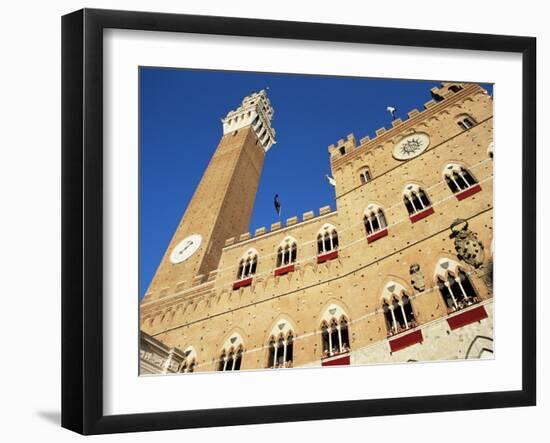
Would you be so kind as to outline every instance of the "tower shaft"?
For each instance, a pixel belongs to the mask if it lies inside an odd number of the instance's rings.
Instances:
[[[270,125],[273,111],[264,91],[245,97],[241,107],[231,112],[222,120],[224,133],[178,226],[164,255],[146,294],[147,301],[162,297],[165,290],[170,291],[177,286],[178,291],[201,283],[211,271],[217,269],[223,247],[227,238],[238,236],[248,230],[265,155],[274,142],[274,132]]]

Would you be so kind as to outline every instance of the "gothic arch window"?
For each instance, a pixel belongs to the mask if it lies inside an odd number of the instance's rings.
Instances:
[[[276,324],[271,332],[269,340],[267,368],[288,368],[293,366],[294,350],[294,334],[293,329],[288,320],[284,319]]]
[[[236,371],[241,369],[244,352],[244,348],[241,336],[236,333],[230,336],[226,341],[222,349],[218,363],[218,371]]]
[[[281,243],[278,248],[277,253],[277,259],[276,266],[277,268],[289,265],[296,262],[297,256],[297,243],[295,239],[291,237],[286,237]]]
[[[382,304],[387,330],[387,335],[391,336],[417,326],[416,316],[415,316],[410,296],[404,287],[398,283],[391,281],[384,288],[382,296]]]
[[[370,181],[372,177],[370,171],[368,167],[363,167],[359,172],[359,176],[361,184],[365,184]]]
[[[479,297],[475,289],[467,272],[463,269],[454,261],[447,259],[441,259],[436,268],[435,278],[438,289],[447,307],[448,312],[460,310],[479,302]]]
[[[380,206],[374,204],[370,204],[365,211],[364,216],[364,224],[366,232],[368,237],[378,232],[384,231],[387,227],[387,222],[385,217],[384,212]]]
[[[471,128],[476,125],[476,122],[473,117],[467,114],[462,114],[464,115],[460,115],[457,119],[457,124],[461,129],[466,130]]]
[[[258,254],[256,250],[252,248],[245,253],[239,262],[239,266],[237,275],[237,279],[244,279],[253,276],[256,272],[258,260]]]
[[[454,194],[458,194],[468,189],[475,187],[478,183],[477,181],[471,173],[467,168],[459,164],[452,163],[447,165],[444,170],[443,174],[446,182],[448,186]]]
[[[404,204],[407,209],[409,216],[413,216],[417,214],[421,213],[427,210],[432,206],[429,198],[426,192],[419,186],[415,184],[408,184],[405,188],[403,194],[403,198]]]
[[[319,232],[317,236],[318,254],[325,254],[337,250],[339,245],[338,235],[335,227],[329,224],[325,224]]]
[[[189,346],[184,352],[184,358],[180,366],[179,373],[190,373],[194,372],[196,365],[197,358],[196,353],[193,347]]]
[[[323,316],[321,323],[321,325],[322,359],[349,352],[350,350],[349,320],[347,316],[340,306],[333,304],[328,307],[328,308]]]

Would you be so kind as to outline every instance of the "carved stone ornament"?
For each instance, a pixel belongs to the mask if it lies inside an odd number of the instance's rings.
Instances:
[[[477,239],[477,234],[468,229],[469,228],[468,221],[461,219],[457,219],[451,224],[450,228],[452,232],[449,238],[454,238],[454,243],[458,258],[475,267],[478,268],[484,263],[484,247],[481,241]]]
[[[424,276],[421,270],[420,269],[420,265],[416,264],[412,264],[410,267],[411,283],[416,290],[420,292],[424,291],[425,289],[425,285]]]

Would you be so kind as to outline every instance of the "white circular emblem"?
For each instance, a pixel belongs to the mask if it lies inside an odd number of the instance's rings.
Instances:
[[[187,237],[175,246],[170,255],[170,260],[173,264],[177,264],[183,262],[194,254],[200,246],[202,241],[202,236],[198,234],[194,234]]]
[[[427,149],[430,143],[430,140],[427,134],[423,133],[418,133],[407,136],[395,145],[393,152],[393,157],[398,160],[407,160],[415,157],[419,155]]]

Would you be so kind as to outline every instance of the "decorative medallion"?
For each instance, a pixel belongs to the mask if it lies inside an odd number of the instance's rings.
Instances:
[[[393,157],[398,160],[407,160],[415,157],[419,155],[427,149],[430,143],[430,140],[427,134],[423,133],[416,133],[408,136],[403,139],[395,145],[393,152]]]
[[[331,308],[329,311],[330,314],[333,315],[335,314],[336,310],[336,308]]]

